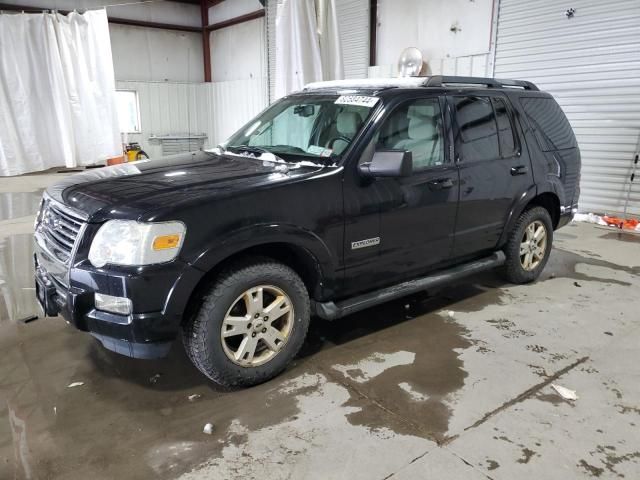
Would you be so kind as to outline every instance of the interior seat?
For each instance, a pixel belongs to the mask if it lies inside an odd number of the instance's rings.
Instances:
[[[345,150],[360,128],[363,122],[361,117],[357,112],[347,111],[343,111],[338,114],[336,121],[336,127],[338,135],[345,138],[334,139],[332,145],[328,145],[328,148],[332,148],[335,154],[340,154]]]

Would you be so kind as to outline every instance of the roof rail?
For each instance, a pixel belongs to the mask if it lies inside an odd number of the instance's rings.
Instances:
[[[445,84],[459,84],[484,85],[490,88],[517,87],[527,90],[539,91],[537,86],[531,82],[520,80],[500,79],[476,77],[450,76],[430,76],[423,86],[430,87],[441,87]]]

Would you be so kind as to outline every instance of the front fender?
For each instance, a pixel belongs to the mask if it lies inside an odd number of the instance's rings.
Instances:
[[[321,280],[324,284],[323,289],[334,290],[337,279],[335,273],[337,269],[335,262],[336,256],[332,254],[330,250],[323,240],[313,232],[295,225],[285,224],[265,224],[242,228],[225,235],[224,240],[210,245],[202,251],[191,264],[195,268],[203,272],[208,272],[221,262],[230,257],[245,250],[262,245],[278,243],[285,244],[300,248],[309,253],[313,259]]]

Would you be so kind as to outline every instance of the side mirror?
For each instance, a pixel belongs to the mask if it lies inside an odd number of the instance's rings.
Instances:
[[[412,152],[408,151],[390,150],[381,150],[374,153],[370,162],[363,163],[359,166],[359,170],[362,175],[366,177],[404,177],[412,175]]]

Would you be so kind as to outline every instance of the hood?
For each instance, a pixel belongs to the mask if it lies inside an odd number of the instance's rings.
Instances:
[[[55,200],[82,212],[92,221],[101,221],[106,218],[136,218],[143,213],[189,201],[196,201],[224,194],[230,194],[256,187],[289,181],[294,178],[312,173],[324,167],[307,165],[303,166],[265,161],[249,157],[198,152],[176,155],[155,160],[146,160],[95,169],[72,175],[47,189],[47,193]]]

